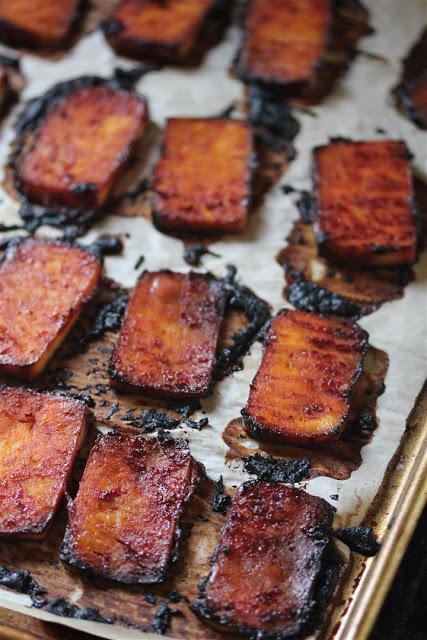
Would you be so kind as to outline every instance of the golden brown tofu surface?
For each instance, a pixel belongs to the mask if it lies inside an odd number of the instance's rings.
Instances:
[[[53,242],[32,240],[26,240],[10,251],[0,265],[0,373],[27,379],[33,378],[41,372],[78,317],[83,307],[96,290],[101,274],[101,265],[93,255],[83,249]]]
[[[38,537],[44,534],[53,517],[65,490],[79,446],[85,434],[89,413],[84,403],[76,400],[47,393],[37,393],[31,390],[0,386],[0,536],[23,537]]]
[[[367,334],[353,322],[300,311],[283,310],[274,319],[271,325],[261,365],[252,383],[246,407],[242,412],[246,431],[257,438],[272,441],[298,443],[322,442],[337,437],[344,427],[349,410],[352,390],[362,371],[362,360],[367,348]]]
[[[252,637],[285,638],[294,637],[304,631],[311,623],[322,584],[322,572],[331,549],[333,511],[326,502],[301,490],[280,483],[260,482],[256,481],[243,484],[234,498],[213,558],[213,565],[207,582],[200,587],[200,597],[192,606],[193,611],[204,620],[228,631]]]
[[[310,80],[322,58],[326,49],[332,10],[330,0],[250,0],[244,24],[243,42],[235,68],[237,74],[245,80],[261,82],[267,84],[286,85],[304,83]]]
[[[46,112],[44,117],[39,119],[30,139],[24,134],[24,144],[15,163],[18,189],[31,200],[41,204],[89,209],[99,208],[107,199],[116,180],[132,153],[144,130],[148,117],[147,103],[142,97],[97,78],[82,78],[54,87],[45,97]]]
[[[210,119],[168,119],[164,140],[162,156],[155,170],[155,195],[153,205],[153,216],[156,226],[162,230],[182,232],[199,232],[211,234],[225,232],[241,232],[246,224],[250,199],[252,152],[252,133],[248,125],[240,121],[228,119],[214,118]]]
[[[192,458],[186,445],[170,440],[161,443],[157,440],[121,434],[100,435],[90,454],[77,495],[69,509],[69,520],[60,557],[73,565],[116,580],[128,583],[156,583],[164,580],[172,562],[176,559],[177,547],[181,534],[180,521],[185,505],[191,497],[203,473],[202,467]]]
[[[142,274],[129,301],[120,335],[110,360],[110,375],[122,387],[156,396],[176,398],[195,397],[206,395],[210,391],[220,328],[223,319],[226,297],[222,284],[211,276],[202,274],[181,274],[165,271]]]
[[[119,52],[139,57],[153,57],[160,59],[178,61],[190,51],[195,42],[206,17],[215,4],[215,0],[168,0],[162,3],[155,0],[121,0],[103,25],[104,30],[112,46]]]
[[[66,39],[78,15],[82,0],[63,0],[56,2],[49,0],[0,0],[0,39],[17,46],[32,46],[40,48],[54,48],[62,45]]]
[[[337,140],[314,150],[314,178],[316,217],[315,228],[320,254],[335,262],[354,264],[369,267],[396,266],[415,262],[417,254],[417,238],[413,199],[412,174],[408,150],[403,142],[387,140],[367,142],[361,141]]]

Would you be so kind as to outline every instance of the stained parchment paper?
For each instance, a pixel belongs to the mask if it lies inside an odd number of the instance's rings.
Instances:
[[[228,262],[237,266],[239,279],[272,305],[274,312],[287,305],[283,297],[284,273],[275,259],[296,217],[295,194],[284,195],[279,186],[285,183],[300,189],[310,189],[311,148],[326,142],[330,136],[346,136],[356,139],[392,138],[405,140],[414,155],[414,165],[421,174],[427,174],[427,136],[396,111],[389,92],[399,79],[401,60],[420,33],[427,16],[425,0],[372,0],[365,2],[371,13],[370,23],[375,29],[374,35],[362,39],[359,49],[379,56],[375,58],[360,54],[330,96],[312,110],[315,115],[297,113],[302,128],[295,142],[298,155],[282,179],[267,195],[262,206],[251,216],[247,230],[239,236],[225,236],[210,246],[220,257],[204,256],[200,271],[209,270],[221,277]],[[338,494],[336,525],[354,525],[361,521],[378,488],[403,432],[408,414],[427,374],[427,262],[425,252],[416,267],[416,280],[408,285],[402,299],[384,305],[377,311],[361,320],[360,324],[369,332],[371,344],[386,351],[390,359],[385,392],[378,401],[379,425],[371,442],[362,449],[363,463],[348,480],[341,481],[320,476],[305,483],[307,490],[330,501],[330,494]],[[243,85],[229,76],[228,69],[238,44],[238,29],[231,27],[220,44],[210,51],[199,69],[186,70],[170,67],[148,74],[139,81],[136,88],[149,98],[152,120],[160,126],[171,116],[215,116],[233,101],[242,98]],[[220,435],[230,420],[239,416],[248,396],[249,385],[259,366],[262,348],[257,342],[244,359],[244,368],[216,385],[213,395],[202,402],[212,427],[199,432],[189,429],[188,435],[193,455],[204,463],[211,478],[216,479],[222,474],[227,485],[236,485],[248,478],[238,465],[225,465],[226,446]],[[133,286],[137,276],[134,266],[141,253],[145,256],[144,268],[150,270],[167,268],[179,271],[190,270],[183,260],[183,247],[180,241],[162,234],[145,218],[127,218],[109,215],[97,224],[83,240],[92,240],[102,233],[129,233],[123,255],[106,259],[106,274],[127,286]],[[69,54],[55,62],[29,55],[23,55],[21,66],[28,82],[20,101],[36,96],[57,82],[85,74],[111,75],[115,66],[132,67],[133,62],[116,57],[99,32],[95,32],[81,40]],[[157,636],[119,627],[55,617],[41,610],[28,608],[30,598],[0,588],[0,606],[84,630],[105,638],[153,638]],[[1,126],[0,143],[2,163],[6,160],[9,143],[13,137],[13,122],[19,109],[19,104]],[[0,223],[18,222],[17,205],[1,189],[0,198]],[[56,231],[43,229],[41,233],[55,235]],[[385,130],[386,134],[377,134],[377,128]]]

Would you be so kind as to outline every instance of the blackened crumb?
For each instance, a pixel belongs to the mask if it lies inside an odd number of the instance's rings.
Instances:
[[[165,429],[160,429],[158,432],[157,436],[160,443],[163,444],[169,443],[174,441],[173,437],[171,436],[169,432],[164,430]]]
[[[144,255],[140,255],[137,260],[134,266],[134,270],[138,270],[141,265],[142,265],[145,260],[145,256]]]
[[[170,601],[174,603],[177,603],[183,601],[187,601],[187,600],[186,596],[185,596],[174,589],[172,589],[165,594],[165,597]]]
[[[288,301],[297,308],[315,313],[319,313],[323,315],[337,315],[356,320],[361,316],[363,311],[357,303],[334,292],[328,290],[302,277],[295,280],[292,284],[288,285],[285,291]]]
[[[97,608],[87,607],[82,608],[68,602],[62,598],[58,598],[48,602],[45,608],[48,612],[62,617],[100,622],[108,624],[112,624],[113,620],[102,616]]]
[[[157,602],[157,597],[154,593],[149,591],[144,591],[143,594],[144,599],[150,604],[156,604]]]
[[[120,293],[113,301],[101,304],[98,308],[91,326],[86,334],[80,339],[80,348],[85,346],[92,340],[100,338],[108,331],[112,331],[120,328],[121,323],[128,301],[128,297],[127,293]]]
[[[93,253],[97,256],[99,260],[102,260],[104,256],[109,255],[118,255],[122,253],[124,245],[122,239],[118,236],[105,234],[107,235],[102,235],[95,241],[90,245],[86,246],[85,248]]]
[[[363,409],[356,419],[351,425],[352,430],[357,431],[364,433],[371,434],[375,429],[377,424],[376,422],[375,415],[368,409]]]
[[[106,417],[106,419],[110,419],[119,409],[119,404],[118,402],[114,402],[111,406],[110,410]]]
[[[206,254],[213,255],[211,256],[219,257],[217,254],[209,250],[204,244],[200,242],[188,244],[184,244],[184,261],[191,266],[196,266],[200,265],[200,261],[202,256]]]
[[[19,593],[27,594],[31,597],[34,607],[39,608],[45,604],[45,600],[42,596],[46,593],[46,589],[42,588],[32,577],[28,571],[23,569],[13,570],[9,570],[2,566],[0,566],[0,585],[11,589]]]
[[[141,65],[127,69],[119,67],[114,67],[114,76],[122,85],[127,86],[133,87],[138,81],[142,77],[147,74],[151,72],[160,70],[163,66],[160,64],[152,64],[150,65]]]
[[[175,429],[180,423],[180,419],[172,418],[165,413],[159,412],[153,409],[143,412],[139,415],[135,415],[134,413],[130,412],[122,416],[122,420],[129,423],[131,426],[142,429],[146,433],[151,433],[159,429],[163,430],[166,429]]]
[[[215,492],[214,496],[212,500],[211,507],[212,511],[215,512],[224,514],[231,501],[231,497],[226,494],[224,489],[223,478],[221,475],[215,483]]]
[[[199,420],[193,420],[187,419],[184,423],[186,427],[196,430],[200,431],[208,426],[209,426],[209,421],[207,417]]]
[[[366,556],[374,556],[379,550],[381,546],[374,533],[372,527],[366,526],[357,526],[355,527],[341,528],[336,531],[336,536],[353,551]]]
[[[337,494],[332,494],[329,496],[331,500],[338,501],[339,497],[339,495]]]
[[[314,207],[312,195],[306,191],[302,191],[301,196],[297,203],[297,207],[300,215],[301,221],[305,224],[311,224],[314,220]]]
[[[237,101],[234,101],[223,110],[215,117],[222,118],[229,118],[238,105]]]
[[[176,610],[172,610],[165,602],[161,602],[152,621],[152,627],[155,632],[161,635],[163,635],[167,632],[170,627],[172,617],[182,613]]]
[[[386,389],[386,386],[384,382],[383,380],[380,385],[377,392],[378,396],[383,395]]]
[[[256,475],[261,481],[282,482],[294,484],[304,479],[308,478],[309,474],[310,464],[308,459],[302,458],[287,460],[276,459],[270,456],[265,457],[258,453],[253,456],[243,457],[244,468],[249,474]]]
[[[386,130],[380,127],[377,127],[375,130],[376,133],[382,135],[386,134],[387,133]]]
[[[283,185],[281,188],[284,194],[288,194],[293,193],[297,191],[295,188],[290,185]]]
[[[181,415],[183,419],[186,419],[196,411],[201,409],[200,400],[196,399],[185,402],[178,400],[173,400],[168,403],[169,407],[174,410]]]
[[[17,224],[13,224],[9,225],[2,223],[0,223],[0,233],[14,231],[18,230],[22,230],[24,227],[21,225]]]

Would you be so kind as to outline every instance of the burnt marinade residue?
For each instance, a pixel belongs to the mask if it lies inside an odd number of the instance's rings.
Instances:
[[[217,257],[219,255],[213,252],[202,242],[192,242],[190,243],[184,243],[184,253],[183,258],[186,263],[191,266],[199,266],[202,256],[208,254]]]
[[[336,531],[337,538],[349,547],[353,551],[366,556],[374,556],[379,550],[381,546],[374,533],[372,527],[366,526],[357,526],[355,527],[341,528]]]
[[[293,114],[291,106],[273,91],[255,84],[249,84],[248,91],[249,121],[254,127],[261,127],[277,137],[290,141],[293,140],[299,131],[300,126]]]
[[[158,71],[162,69],[164,65],[157,63],[141,65],[127,69],[120,67],[114,67],[114,78],[119,81],[121,85],[126,87],[131,88],[144,76],[149,73],[154,71]]]
[[[314,282],[308,280],[301,276],[286,287],[286,296],[289,302],[294,306],[299,309],[328,316],[329,315],[337,315],[354,320],[359,319],[363,312],[359,305],[351,300],[318,285]]]
[[[119,255],[122,253],[124,246],[122,238],[119,236],[106,234],[98,237],[92,244],[84,246],[84,248],[94,254],[101,263],[104,257],[104,256],[113,255]]]
[[[45,603],[45,599],[42,595],[46,593],[46,589],[42,588],[27,570],[21,569],[13,570],[9,570],[2,566],[0,566],[0,585],[11,589],[19,593],[27,594],[31,597],[33,605],[38,608],[43,606]]]
[[[158,430],[168,430],[177,428],[182,423],[180,419],[173,418],[162,412],[151,409],[147,411],[141,411],[139,415],[132,411],[121,417],[123,421],[136,428],[140,429],[145,433],[151,433]]]
[[[200,420],[196,420],[186,419],[184,425],[185,427],[190,428],[194,430],[200,431],[209,426],[209,420],[206,416],[205,418],[201,418]]]
[[[79,347],[84,348],[87,344],[93,340],[101,338],[107,331],[119,330],[128,302],[128,293],[122,289],[113,300],[100,304],[97,309],[91,324],[87,331],[79,338]]]
[[[56,84],[41,96],[32,99],[27,102],[15,125],[16,135],[11,154],[8,163],[8,168],[12,176],[17,193],[22,203],[19,213],[27,230],[32,233],[42,225],[49,225],[62,229],[66,238],[73,239],[85,233],[93,224],[100,215],[99,211],[92,209],[87,210],[83,209],[51,206],[47,207],[30,202],[25,195],[25,190],[20,179],[17,164],[20,155],[24,150],[27,136],[37,131],[43,124],[48,115],[57,108],[64,99],[76,91],[87,88],[103,86],[115,90],[130,90],[128,83],[122,81],[118,78],[108,79],[95,76],[83,76],[78,78]],[[83,183],[76,186],[76,190],[83,191],[93,189],[93,185]]]
[[[231,497],[226,494],[224,488],[223,478],[222,474],[215,483],[215,493],[212,500],[211,507],[212,511],[215,512],[224,514],[227,508],[231,502]]]
[[[153,631],[161,635],[165,635],[168,630],[169,630],[172,618],[173,617],[181,614],[180,610],[174,610],[169,607],[165,602],[161,602],[158,607],[151,624]]]
[[[249,474],[257,476],[259,480],[271,482],[281,482],[293,484],[308,478],[309,474],[310,464],[308,458],[302,458],[287,460],[277,459],[270,456],[267,457],[257,453],[254,456],[248,456],[243,458],[244,468]]]
[[[223,282],[225,288],[229,295],[227,310],[233,310],[241,312],[245,315],[248,321],[248,325],[240,329],[232,336],[232,344],[224,348],[217,356],[215,367],[215,378],[220,379],[230,373],[234,368],[238,359],[245,354],[252,341],[254,340],[264,326],[271,318],[270,310],[268,304],[257,296],[252,290],[245,286],[238,283],[235,278],[238,269],[233,265],[227,265],[227,272]]]
[[[114,620],[112,618],[108,618],[102,615],[97,608],[91,607],[78,607],[77,605],[69,603],[63,598],[59,598],[48,601],[45,608],[48,612],[62,617],[83,620],[87,620],[109,624],[113,624]]]

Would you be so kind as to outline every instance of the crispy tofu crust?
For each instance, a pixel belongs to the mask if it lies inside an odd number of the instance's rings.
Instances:
[[[31,390],[0,385],[0,537],[37,538],[43,536],[51,523],[67,484],[77,452],[85,434],[90,412],[82,401],[46,393],[37,393]]]
[[[397,99],[398,104],[407,117],[413,121],[416,125],[422,129],[427,129],[427,27],[422,33],[419,39],[411,49],[403,64],[403,72],[400,84],[394,89],[394,93]]]
[[[268,0],[250,0],[245,19],[242,45],[234,68],[238,76],[246,81],[278,86],[299,85],[309,82],[321,61],[327,45],[332,14],[331,0]]]
[[[39,99],[31,101],[18,124],[17,152],[14,160],[16,183],[18,190],[31,200],[46,206],[59,206],[82,209],[98,209],[107,199],[114,184],[142,135],[148,119],[148,108],[145,99],[113,82],[94,77],[83,77],[56,86]]]
[[[252,130],[246,123],[236,120],[216,118],[204,119],[173,119],[168,120],[163,143],[163,152],[155,170],[155,194],[153,204],[153,221],[159,229],[168,231],[212,234],[226,232],[237,233],[242,231],[246,225],[250,198],[253,156]]]
[[[166,577],[171,563],[177,559],[177,547],[181,535],[180,522],[186,504],[190,499],[198,482],[203,476],[203,467],[192,458],[186,445],[171,439],[161,444],[158,440],[120,434],[110,434],[99,436],[91,452],[74,502],[69,505],[69,519],[60,556],[72,565],[121,582],[145,584],[162,582]]]
[[[362,371],[362,361],[368,345],[368,335],[357,325],[350,321],[326,317],[301,311],[282,310],[274,319],[271,325],[261,365],[252,383],[246,408],[242,410],[245,430],[256,438],[269,441],[299,443],[323,442],[337,437],[344,427],[350,408],[351,392]]]
[[[227,296],[222,284],[210,275],[192,273],[184,274],[162,271],[153,273],[143,272],[128,304],[119,338],[112,354],[109,369],[114,382],[125,390],[142,392],[153,396],[172,398],[187,398],[204,396],[210,392],[220,327],[223,319]]]
[[[327,555],[331,553],[331,526],[333,518],[332,509],[326,502],[303,491],[278,483],[252,481],[242,485],[233,500],[213,558],[213,565],[207,581],[199,587],[200,595],[191,608],[202,619],[222,629],[245,635],[282,640],[304,632],[311,622],[322,582],[322,574]]]
[[[52,0],[0,0],[0,39],[13,46],[34,47],[44,49],[58,48],[63,45],[67,39],[74,24],[79,17],[82,0],[61,0],[61,2],[52,2]]]
[[[346,263],[368,267],[388,267],[413,263],[417,256],[417,238],[413,196],[412,174],[408,149],[403,142],[388,140],[381,141],[357,142],[339,139],[315,149],[313,178],[315,193],[315,231],[320,255],[338,263]]]
[[[8,252],[0,267],[0,373],[24,379],[32,379],[40,374],[79,316],[85,304],[94,294],[101,276],[101,264],[93,255],[81,248],[70,246],[57,242],[26,240]]]
[[[144,58],[155,58],[159,60],[178,62],[186,58],[193,47],[205,21],[217,3],[217,0],[169,0],[163,3],[156,0],[121,0],[108,18],[101,26],[111,46],[119,53]]]

